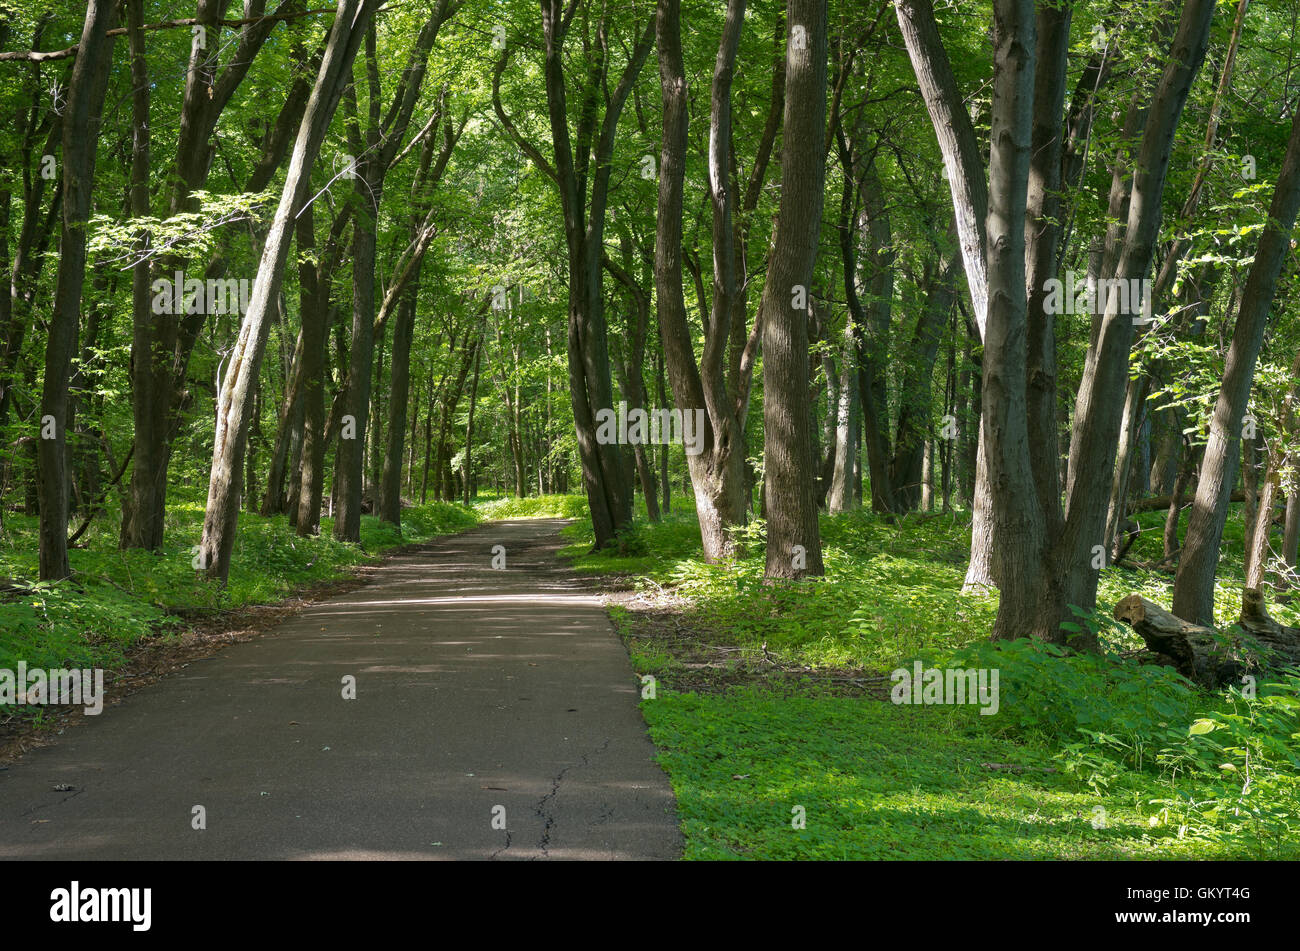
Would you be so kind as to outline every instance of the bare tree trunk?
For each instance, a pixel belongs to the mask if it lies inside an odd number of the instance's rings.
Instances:
[[[463,502],[467,507],[470,503],[472,495],[476,495],[476,482],[474,478],[473,455],[474,421],[481,360],[483,347],[481,343],[476,349],[473,380],[471,386],[466,434],[466,456],[464,472]]]
[[[1253,530],[1248,536],[1248,547],[1246,553],[1246,588],[1262,590],[1266,557],[1270,549],[1269,539],[1274,513],[1274,509],[1281,486],[1282,471],[1293,463],[1292,455],[1280,447],[1269,448],[1264,443],[1267,456],[1267,466]],[[1300,398],[1300,352],[1292,364],[1292,384],[1288,387],[1281,409],[1281,431],[1277,440],[1293,440],[1300,431],[1297,421],[1297,403]],[[1283,562],[1294,567],[1293,548],[1287,534],[1292,531],[1290,520],[1296,491],[1292,488],[1286,509],[1282,553]]]
[[[619,117],[653,45],[655,20],[651,19],[639,33],[615,89],[608,89],[607,23],[603,9],[596,24],[598,53],[581,89],[576,137],[571,133],[563,50],[577,2],[565,6],[560,0],[541,0],[544,47],[543,74],[551,133],[553,163],[521,135],[501,104],[498,85],[511,53],[508,47],[496,64],[493,80],[493,106],[507,133],[557,186],[563,214],[568,257],[569,299],[568,351],[570,395],[582,472],[597,548],[613,543],[616,533],[631,525],[631,493],[626,481],[618,445],[596,440],[596,413],[612,410],[612,392],[602,285],[603,238],[613,153]],[[599,115],[602,98],[605,104],[604,115]]]
[[[108,0],[87,0],[88,6],[70,82],[63,126],[63,215],[57,279],[47,341],[37,448],[39,467],[39,579],[58,580],[70,576],[67,545],[69,491],[67,468],[67,435],[71,363],[78,343],[82,288],[86,264],[87,225],[101,118],[113,45],[107,31],[115,24],[116,5]]]
[[[873,167],[874,156],[857,156],[858,142],[846,135],[838,115],[835,130],[843,177],[838,227],[842,273],[848,310],[842,354],[836,466],[828,508],[835,513],[861,504],[860,442],[865,442],[872,479],[872,509],[877,512],[892,512],[893,500],[888,474],[889,440],[884,376],[889,330],[890,300],[872,299],[870,317],[859,296],[857,245],[863,231],[871,237],[872,291],[887,290],[878,297],[892,297],[891,262],[882,259],[893,252],[887,249],[889,222]],[[875,191],[859,214],[857,203],[863,182]]]
[[[897,427],[890,471],[890,483],[894,493],[896,511],[904,512],[914,510],[921,501],[925,450],[931,419],[931,383],[943,330],[953,306],[956,294],[955,284],[959,259],[955,257],[946,265],[939,261],[940,272],[936,276],[932,266],[927,268],[927,276],[922,282],[925,292],[925,303],[921,310],[902,371]]]
[[[455,382],[445,393],[442,414],[438,433],[436,458],[438,462],[436,474],[438,481],[439,489],[435,494],[441,499],[450,501],[453,497],[449,483],[450,461],[450,454],[448,442],[453,418],[456,412],[470,367],[474,364],[477,352],[482,340],[482,334],[473,335],[467,331],[463,346],[463,354]]]
[[[409,399],[409,382],[410,352],[415,320],[417,286],[407,291],[397,309],[393,337],[390,416],[379,498],[378,516],[384,521],[400,526],[401,518],[401,479],[403,444],[406,434],[406,416]]]
[[[186,383],[189,361],[205,319],[203,312],[186,316],[156,315],[145,311],[133,335],[132,360],[151,369],[150,375],[133,376],[132,396],[136,418],[149,417],[145,426],[136,425],[131,504],[124,507],[121,546],[155,549],[161,546],[167,487],[166,474],[188,396]],[[220,116],[247,75],[252,64],[278,20],[262,17],[266,0],[250,0],[245,6],[246,22],[223,68],[220,63],[223,0],[199,0],[195,19],[196,37],[190,48],[179,120],[174,174],[168,177],[167,211],[173,215],[198,209],[193,193],[207,181],[214,152],[213,135]],[[262,139],[262,153],[245,186],[246,192],[260,192],[268,185],[282,161],[307,99],[310,84],[300,79],[291,86],[275,122]],[[225,262],[219,251],[206,268],[205,279],[215,279],[224,272]],[[181,263],[178,257],[167,257],[158,266],[167,276]],[[305,54],[297,44],[292,48],[296,58]]]
[[[665,514],[671,514],[671,488],[669,476],[669,447],[666,443],[659,452],[660,476],[660,483],[662,495],[661,511]],[[668,401],[667,397],[663,355],[661,347],[656,354],[656,379],[658,402],[659,406],[666,406]]]
[[[1300,565],[1300,488],[1291,486],[1287,499],[1282,556],[1284,562],[1294,575],[1296,570]]]
[[[628,270],[631,258],[630,240],[625,237],[623,243],[624,265],[619,265],[606,255],[605,267],[628,291],[634,306],[634,317],[629,320],[629,345],[623,373],[623,386],[629,405],[633,407],[646,408],[646,391],[642,369],[644,363],[646,338],[648,330],[650,299]],[[657,490],[653,473],[644,441],[631,445],[632,467],[645,499],[648,519],[652,523],[660,521]]]
[[[1052,575],[1065,580],[1058,597],[1056,589],[1040,600],[1043,608],[1041,627],[1055,630],[1069,615],[1069,605],[1088,611],[1095,606],[1099,570],[1092,567],[1094,550],[1103,543],[1108,503],[1123,409],[1135,312],[1121,312],[1122,295],[1111,293],[1098,303],[1096,357],[1080,385],[1071,447],[1065,522]],[[1175,134],[1191,85],[1204,59],[1215,6],[1213,0],[1187,0],[1171,48],[1171,54],[1152,100],[1133,172],[1125,228],[1113,270],[1103,267],[1103,273],[1121,280],[1138,281],[1149,273],[1159,227],[1161,205]]]
[[[981,434],[992,504],[988,520],[993,546],[994,572],[1001,594],[992,636],[1012,640],[1033,630],[1033,618],[1044,575],[1043,556],[1047,540],[1029,455],[1026,382],[1026,334],[1025,225],[1032,131],[1036,36],[1032,0],[994,0],[994,68],[987,233],[988,310],[984,336],[984,410]]]
[[[870,304],[857,319],[863,328],[858,356],[860,396],[864,421],[864,435],[871,488],[872,511],[878,514],[894,512],[896,508],[895,490],[889,478],[892,453],[887,392],[887,375],[894,282],[893,277],[895,258],[891,221],[882,183],[876,170],[873,157],[862,156],[860,178],[863,202],[857,230],[866,234],[870,251],[866,262],[869,278],[866,283],[871,296]],[[844,241],[855,241],[857,236],[841,236],[841,255],[847,276],[845,288],[851,314],[858,300],[856,254],[852,244],[846,249]]]
[[[300,537],[309,537],[319,533],[323,483],[325,443],[325,352],[329,317],[328,292],[321,287],[320,275],[311,253],[315,246],[313,209],[309,205],[299,216],[296,231],[296,242],[299,255],[300,315],[303,350],[302,366],[303,384],[302,402],[303,422],[295,531]]]
[[[808,316],[812,309],[812,282],[822,215],[825,169],[827,42],[827,0],[789,0],[789,27],[793,38],[798,29],[803,42],[792,40],[788,48],[782,162],[782,188],[768,272],[760,304],[764,360],[764,416],[767,517],[766,577],[773,580],[824,573],[815,491],[807,390]]]
[[[349,145],[356,157],[355,193],[362,210],[358,213],[353,240],[353,300],[350,366],[346,381],[345,414],[352,419],[355,438],[340,438],[336,455],[336,479],[339,501],[333,534],[340,541],[360,543],[360,521],[366,471],[364,450],[369,430],[376,313],[375,278],[378,221],[386,176],[401,146],[424,81],[428,58],[441,26],[450,15],[449,0],[439,0],[417,35],[387,113],[381,117],[381,92],[376,47],[376,28],[371,24],[366,35],[366,67],[369,89],[369,114],[364,136],[355,120],[355,93],[348,92],[347,105],[351,120],[348,125]]]
[[[1186,490],[1196,470],[1198,455],[1191,446],[1184,446],[1184,460],[1175,479],[1173,490],[1170,495],[1163,535],[1163,560],[1172,564],[1181,547],[1178,531]]]
[[[730,150],[730,92],[732,71],[745,8],[741,0],[731,0],[715,66],[710,127],[710,185],[713,195],[713,234],[719,243],[714,252],[715,280],[710,330],[701,362],[696,362],[693,333],[688,325],[682,288],[682,208],[687,140],[688,93],[680,39],[679,0],[661,0],[656,18],[663,114],[663,141],[660,164],[655,264],[660,337],[675,404],[684,415],[703,411],[702,452],[686,455],[706,561],[717,562],[734,554],[734,542],[726,529],[744,522],[743,416],[752,364],[750,355],[737,394],[726,391],[724,359],[733,297],[736,293],[734,235],[731,218],[731,183],[726,160]]]
[[[166,479],[166,463],[158,451],[164,443],[167,407],[162,400],[139,398],[144,394],[157,393],[170,373],[170,361],[152,350],[153,321],[167,318],[151,313],[150,260],[142,253],[132,269],[132,304],[133,326],[131,375],[133,422],[135,429],[135,464],[128,492],[123,493],[122,547],[139,547],[157,551],[163,543],[164,511],[153,503],[162,492],[156,482]],[[150,215],[149,181],[150,167],[150,87],[145,56],[143,0],[128,0],[126,5],[132,86],[132,147],[130,211],[135,218]],[[142,236],[140,252],[147,251],[148,233]]]
[[[852,488],[853,462],[858,450],[857,437],[859,430],[859,391],[855,364],[858,348],[856,329],[851,318],[845,321],[838,386],[834,451],[834,465],[827,505],[828,511],[833,514],[850,510],[855,504]]]
[[[287,512],[286,483],[290,462],[301,442],[304,417],[302,394],[304,389],[303,370],[304,359],[303,344],[303,331],[300,327],[286,380],[282,404],[277,417],[276,437],[268,467],[268,473],[260,511],[265,517]]]
[[[340,0],[318,77],[303,116],[276,214],[268,232],[252,293],[229,364],[218,401],[214,449],[201,552],[209,577],[224,584],[228,576],[239,510],[238,474],[243,460],[248,424],[251,392],[264,354],[268,317],[279,291],[289,251],[289,232],[295,212],[305,196],[312,165],[345,85],[350,79],[351,64],[379,0]]]
[[[1062,525],[1057,408],[1056,324],[1046,305],[1047,281],[1054,277],[1061,243],[1063,211],[1062,155],[1065,147],[1062,119],[1067,73],[1072,4],[1045,3],[1037,5],[1033,118],[1031,124],[1031,150],[1026,205],[1025,241],[1027,296],[1027,381],[1028,439],[1036,493],[1048,539],[1056,537]]]
[[[988,303],[985,245],[985,228],[989,194],[978,140],[938,31],[931,0],[894,0],[898,23],[937,137],[951,189],[961,249],[976,325],[983,337]]]
[[[1271,458],[1259,491],[1256,510],[1250,522],[1245,555],[1245,588],[1262,589],[1268,553],[1270,549],[1269,540],[1275,509],[1279,477],[1276,458]]]
[[[924,445],[923,468],[920,505],[922,510],[926,512],[932,512],[934,508],[934,496],[935,480],[934,475],[935,463],[934,452],[935,446],[933,440],[927,439]]]

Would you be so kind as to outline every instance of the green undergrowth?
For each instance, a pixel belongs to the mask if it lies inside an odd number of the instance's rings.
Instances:
[[[9,514],[0,537],[0,577],[11,581],[8,590],[0,591],[0,668],[14,668],[19,660],[40,668],[119,667],[129,649],[146,637],[174,632],[195,615],[281,600],[297,589],[343,577],[347,568],[371,561],[382,551],[472,527],[480,518],[473,510],[449,503],[437,502],[404,510],[402,530],[371,516],[362,516],[360,546],[334,540],[331,519],[324,519],[318,537],[299,538],[284,515],[267,517],[241,512],[228,584],[221,588],[194,569],[193,561],[202,530],[203,510],[201,502],[178,500],[168,505],[162,551],[119,550],[116,543],[120,513],[104,512],[70,555],[73,578],[57,583],[37,583],[38,519]]]
[[[785,695],[750,686],[718,694],[664,692],[641,705],[676,794],[688,859],[1172,859],[1297,858],[1300,846],[1279,823],[1259,823],[1249,809],[1282,811],[1294,805],[1295,789],[1271,788],[1237,813],[1235,787],[1213,807],[1181,798],[1201,788],[1182,778],[1167,784],[1157,771],[1131,772],[1100,791],[1080,780],[1051,748],[1004,736],[948,708],[903,706],[851,697]]]
[[[726,564],[705,564],[692,510],[677,508],[659,524],[638,523],[617,548],[593,553],[589,521],[570,525],[568,555],[583,572],[626,575],[644,600],[670,593],[671,624],[634,607],[613,610],[638,676],[653,676],[658,690],[641,705],[677,796],[689,858],[1143,858],[1299,858],[1300,843],[1300,671],[1274,672],[1266,681],[1205,693],[1168,668],[1144,666],[1123,656],[1141,641],[1108,615],[1115,602],[1134,591],[1168,605],[1173,575],[1150,567],[1159,560],[1162,513],[1153,513],[1126,565],[1102,571],[1097,610],[1074,621],[1099,633],[1103,653],[1080,657],[1030,641],[988,642],[997,597],[961,594],[970,535],[968,514],[915,515],[889,522],[862,511],[821,519],[826,577],[773,586],[763,585],[763,524],[741,531],[736,559]],[[912,706],[888,702],[891,670],[927,666],[999,671],[998,712],[981,716],[977,706]],[[1225,536],[1215,614],[1227,629],[1240,607],[1242,531],[1236,511]],[[876,683],[876,690],[844,691],[837,673]],[[1294,608],[1274,603],[1269,609],[1284,623],[1300,623]],[[803,807],[807,827],[795,828],[797,805]]]
[[[487,500],[476,503],[474,508],[483,520],[495,520],[541,518],[560,518],[581,519],[589,517],[588,506],[585,497],[577,495],[546,495],[519,498],[505,497]]]

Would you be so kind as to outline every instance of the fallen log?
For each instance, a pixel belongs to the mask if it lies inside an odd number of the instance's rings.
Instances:
[[[1283,626],[1267,614],[1262,593],[1256,589],[1245,589],[1239,627],[1223,634],[1213,628],[1189,623],[1138,594],[1128,595],[1115,606],[1112,616],[1132,627],[1147,645],[1147,651],[1138,657],[1143,662],[1170,666],[1194,682],[1209,689],[1216,689],[1230,683],[1240,684],[1242,676],[1265,669],[1300,664],[1300,628]]]
[[[1187,678],[1207,688],[1214,689],[1239,676],[1238,667],[1224,649],[1223,640],[1214,629],[1187,622],[1140,595],[1132,594],[1121,600],[1114,608],[1113,617],[1128,624],[1144,639],[1150,653],[1140,659],[1144,662],[1171,666]]]
[[[1167,510],[1174,498],[1169,495],[1162,495],[1143,498],[1129,503],[1126,510],[1130,514],[1140,512],[1163,510]],[[1231,494],[1229,502],[1242,502],[1246,499],[1244,490],[1238,489]],[[1191,504],[1190,499],[1194,494],[1195,486],[1190,484],[1187,488],[1187,504]]]

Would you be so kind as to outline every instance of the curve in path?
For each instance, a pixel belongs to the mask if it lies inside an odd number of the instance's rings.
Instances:
[[[309,607],[259,638],[231,646],[85,719],[51,746],[31,751],[0,776],[0,857],[11,859],[247,859],[478,858],[671,859],[681,853],[672,789],[658,765],[637,704],[639,685],[598,596],[556,560],[562,519],[491,522],[393,558],[377,570],[374,583]],[[495,544],[505,547],[505,570],[490,567]],[[194,806],[204,806],[206,829],[194,830]],[[343,699],[346,676],[355,677],[356,699]]]

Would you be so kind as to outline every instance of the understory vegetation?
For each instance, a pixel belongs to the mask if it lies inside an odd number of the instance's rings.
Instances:
[[[1102,654],[1069,655],[1060,647],[1035,641],[988,642],[997,598],[960,593],[970,522],[965,513],[918,515],[888,523],[864,510],[822,518],[827,575],[781,586],[763,585],[762,522],[751,525],[734,564],[706,565],[692,511],[678,507],[659,524],[638,524],[623,556],[590,550],[590,528],[579,521],[566,529],[575,542],[567,552],[584,571],[630,575],[637,596],[613,610],[638,675],[655,677],[655,696],[641,705],[676,792],[689,858],[1092,858],[1298,858],[1300,847],[1300,671],[1287,670],[1250,690],[1203,691],[1167,667],[1141,665],[1127,656],[1142,640],[1100,611],[1079,619],[1101,636]],[[1000,704],[996,715],[981,715],[976,706],[904,706],[889,702],[890,670],[924,666],[1000,670]],[[1239,610],[1241,525],[1237,514],[1228,523],[1215,612],[1226,629]],[[1098,602],[1108,606],[1130,592],[1167,599],[1170,576],[1120,567],[1103,571]],[[1300,613],[1294,604],[1273,607],[1278,620],[1295,625]],[[792,828],[792,809],[805,809],[806,828]]]
[[[347,568],[370,561],[383,550],[420,542],[474,525],[480,519],[476,511],[454,503],[433,502],[406,510],[402,529],[369,516],[361,518],[361,546],[337,541],[328,530],[309,538],[298,537],[284,515],[265,517],[246,513],[241,527],[236,562],[226,586],[217,585],[195,570],[193,545],[203,526],[202,501],[174,501],[168,505],[165,546],[158,552],[118,548],[114,521],[106,518],[86,534],[83,547],[72,550],[70,559],[74,574],[68,582],[36,582],[37,519],[14,514],[6,519],[0,539],[0,578],[8,579],[0,597],[0,669],[14,669],[21,660],[31,668],[118,668],[131,648],[147,637],[182,631],[187,619],[244,606],[274,602],[299,589],[344,577]]]

